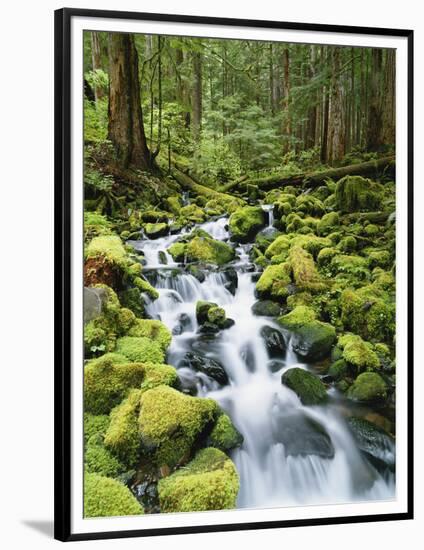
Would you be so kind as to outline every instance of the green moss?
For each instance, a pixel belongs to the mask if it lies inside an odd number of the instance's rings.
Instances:
[[[158,487],[161,512],[186,512],[231,509],[236,507],[236,500],[239,488],[239,476],[233,463],[223,452],[213,448],[208,448],[200,451],[192,462],[185,467],[178,470],[170,476],[160,480]]]
[[[284,328],[291,331],[295,330],[308,323],[316,319],[316,315],[313,309],[309,307],[302,305],[298,305],[294,310],[287,314],[279,318],[278,321]]]
[[[86,258],[91,258],[101,256],[108,260],[111,263],[123,268],[127,268],[129,263],[127,253],[120,238],[115,235],[100,236],[93,238],[86,248]]]
[[[274,256],[282,257],[283,256],[287,257],[290,246],[290,239],[285,235],[280,235],[266,248],[265,252],[265,256],[271,260]]]
[[[166,235],[169,231],[168,224],[166,223],[146,223],[144,226],[144,231],[147,237],[152,239],[161,237]]]
[[[346,176],[337,182],[335,197],[337,207],[340,211],[345,212],[371,211],[379,208],[381,202],[384,189],[382,185],[371,181],[360,176]]]
[[[265,224],[265,216],[261,207],[246,206],[235,211],[230,217],[229,222],[229,226],[233,241],[234,240],[240,242],[247,242],[253,239],[256,234]]]
[[[317,271],[315,265],[312,255],[307,252],[302,248],[295,245],[290,249],[289,256],[289,260],[292,270],[294,282],[299,289],[304,290],[317,291],[322,290],[326,287],[321,280],[320,276]]]
[[[315,405],[323,403],[327,400],[327,394],[325,386],[317,376],[301,368],[295,367],[284,372],[282,376],[282,383],[291,389],[297,394],[304,405]]]
[[[171,468],[189,459],[195,444],[208,427],[212,425],[217,416],[219,410],[216,402],[210,399],[205,399],[188,396],[166,386],[160,386],[144,392],[141,398],[141,406],[139,420],[139,428],[143,446],[157,466],[167,465]]]
[[[85,368],[84,373],[84,410],[95,415],[108,414],[112,408],[118,404],[127,395],[131,388],[139,388],[144,380],[145,374],[145,368],[143,364],[137,363],[117,364],[109,357],[90,362]]]
[[[208,311],[207,313],[208,321],[219,326],[223,325],[226,319],[226,314],[224,309],[220,307],[211,307]]]
[[[282,264],[267,266],[256,284],[256,289],[260,297],[269,297],[274,298],[278,301],[284,300],[288,295],[288,286],[291,282],[290,274],[291,270],[289,263],[282,263]]]
[[[330,269],[333,275],[338,274],[345,274],[353,276],[358,279],[361,280],[365,279],[369,277],[369,272],[368,267],[369,263],[367,259],[354,255],[338,255],[333,257],[330,264]]]
[[[344,251],[342,252],[350,253],[355,251],[357,247],[357,242],[354,236],[347,236],[340,241],[338,246],[340,250]]]
[[[168,222],[170,215],[169,217],[169,212],[158,210],[146,210],[142,212],[141,211],[140,216],[142,221],[146,223],[159,223]]]
[[[119,293],[119,299],[123,307],[130,309],[137,317],[144,317],[144,302],[142,298],[140,289],[136,288],[131,288],[123,291]]]
[[[313,308],[314,304],[312,295],[307,292],[299,292],[292,295],[288,296],[287,301],[287,306],[292,310],[299,306],[307,306]]]
[[[125,471],[124,465],[115,457],[101,444],[89,441],[85,448],[84,459],[84,465],[87,472],[97,474],[108,477],[117,477]]]
[[[198,206],[194,204],[189,205],[185,206],[180,209],[180,216],[194,223],[202,223],[206,218],[204,210]]]
[[[110,351],[114,349],[115,343],[115,339],[110,339],[106,331],[102,328],[98,326],[95,319],[87,323],[84,328],[84,347],[85,355],[89,356]]]
[[[233,260],[235,255],[233,248],[224,242],[216,240],[210,237],[196,236],[185,246],[185,252],[187,260],[194,262],[198,261],[220,265],[227,263]],[[170,252],[172,256],[171,249]]]
[[[339,254],[339,252],[336,248],[328,247],[329,248],[325,248],[321,249],[317,257],[317,262],[320,267],[324,267],[330,264],[332,260],[335,256]]]
[[[327,375],[331,377],[336,381],[339,381],[346,377],[348,373],[349,368],[347,363],[342,359],[340,359],[331,364],[331,365],[328,371]]]
[[[86,473],[84,477],[84,518],[123,516],[143,514],[143,509],[127,487],[115,480],[102,476],[96,474]]]
[[[86,210],[84,212],[84,242],[86,243],[95,237],[109,235],[112,233],[111,228],[111,224],[106,217],[97,212],[90,212]]]
[[[179,262],[183,262],[185,258],[185,251],[186,247],[185,243],[179,242],[177,242],[173,244],[168,248],[169,255],[170,253],[171,255],[174,260],[175,261]]]
[[[334,231],[340,224],[340,218],[338,212],[331,212],[322,216],[317,226],[317,230],[318,234],[324,236],[328,235]]]
[[[287,215],[285,220],[286,232],[289,233],[294,233],[300,230],[304,225],[304,221],[298,214],[292,213],[288,215]]]
[[[146,280],[140,277],[136,277],[133,281],[133,282],[138,289],[143,293],[147,294],[153,300],[158,298],[159,294],[157,290]]]
[[[391,342],[395,332],[395,306],[394,297],[374,285],[369,285],[358,290],[348,289],[343,291],[340,298],[341,314],[341,319],[346,329],[358,334],[364,338],[379,341],[383,340],[389,343]]]
[[[317,257],[318,253],[323,249],[331,246],[331,242],[328,238],[318,237],[315,235],[312,234],[308,235],[299,235],[294,237],[291,241],[291,246],[297,246],[302,248],[315,257]]]
[[[133,362],[140,362],[163,363],[164,359],[164,353],[163,349],[159,343],[146,337],[125,336],[117,340],[116,352],[123,355]]]
[[[296,207],[298,211],[304,212],[313,216],[322,216],[325,212],[325,208],[321,200],[309,194],[303,194],[298,196],[296,200]]]
[[[127,398],[112,410],[110,414],[110,424],[106,432],[104,439],[104,444],[107,449],[121,460],[125,464],[130,467],[136,464],[140,453],[141,438],[139,433],[138,418],[140,407],[141,390],[131,390]]]
[[[371,372],[366,372],[359,375],[354,382],[352,386],[348,389],[347,396],[354,401],[365,402],[371,402],[383,400],[387,398],[387,386],[383,379],[379,374]]]
[[[320,321],[314,320],[305,323],[298,328],[294,329],[291,342],[293,350],[301,357],[306,360],[313,361],[321,359],[329,355],[330,351],[336,340],[336,331],[332,325]]]
[[[143,392],[161,385],[165,385],[174,387],[178,387],[179,383],[179,378],[176,369],[170,365],[163,364],[145,363],[145,379],[141,387]]]
[[[166,206],[173,214],[178,215],[180,214],[180,211],[182,207],[179,196],[170,196],[165,199]]]
[[[371,269],[376,267],[380,267],[386,269],[390,267],[392,263],[392,258],[390,253],[388,250],[368,249],[363,253],[366,253],[369,260],[370,265]]]
[[[108,415],[96,415],[85,413],[84,416],[84,439],[85,443],[92,437],[99,437],[103,439],[108,427],[110,423],[110,419]]]
[[[376,353],[371,348],[360,336],[354,335],[346,335],[339,338],[339,344],[343,349],[343,358],[350,364],[356,367],[358,372],[368,369],[376,369],[380,368],[380,362]]]
[[[208,313],[211,308],[216,307],[217,307],[217,304],[212,302],[204,301],[200,300],[196,302],[196,317],[199,324],[202,324],[208,321]]]
[[[369,236],[376,236],[380,234],[381,232],[380,228],[377,225],[373,224],[369,224],[365,226],[363,230],[366,235]]]
[[[241,445],[243,441],[243,437],[233,424],[230,418],[227,414],[223,413],[218,418],[214,427],[209,436],[208,445],[221,450],[227,451]]]
[[[159,344],[164,352],[167,350],[172,340],[172,335],[169,329],[159,320],[143,319],[137,319],[128,332],[128,336],[135,337],[145,337],[150,339]]]

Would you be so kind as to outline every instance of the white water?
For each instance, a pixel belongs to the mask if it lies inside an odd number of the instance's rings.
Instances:
[[[253,275],[247,271],[250,266],[247,251],[250,245],[241,245],[236,250],[240,258],[232,263],[238,274],[238,287],[234,297],[225,286],[226,274],[217,271],[208,273],[202,284],[191,274],[164,269],[157,270],[154,283],[161,297],[148,305],[148,312],[152,317],[161,319],[171,330],[180,325],[182,316],[185,320],[184,331],[174,335],[167,361],[177,366],[186,353],[193,350],[219,361],[224,367],[231,383],[223,388],[203,373],[195,373],[186,367],[180,369],[180,379],[194,381],[198,395],[214,398],[228,414],[244,437],[243,445],[231,453],[240,475],[241,484],[238,500],[238,507],[262,507],[303,504],[349,502],[357,500],[393,499],[395,490],[393,476],[386,480],[363,458],[335,405],[304,407],[294,392],[281,384],[281,373],[295,364],[303,368],[309,366],[297,364],[296,355],[289,349],[279,360],[282,367],[276,373],[269,370],[270,358],[260,331],[265,326],[277,327],[270,318],[254,316],[250,308],[255,301]],[[291,444],[296,444],[296,432],[281,442],[281,431],[293,419],[301,422],[311,418],[325,428],[334,448],[333,458],[312,454],[287,452]],[[228,317],[235,320],[235,326],[220,332],[212,341],[199,334],[195,311],[196,300],[211,300],[224,307]],[[158,253],[176,240],[177,235],[153,241],[143,241],[136,243],[144,252],[148,267],[158,267]],[[226,218],[204,224],[200,227],[215,238],[228,239]],[[176,266],[171,257],[168,266]]]

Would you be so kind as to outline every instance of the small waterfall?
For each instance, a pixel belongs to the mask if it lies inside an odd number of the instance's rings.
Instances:
[[[190,384],[198,395],[215,399],[228,414],[245,439],[242,446],[231,453],[241,481],[238,502],[240,508],[351,502],[362,500],[392,499],[395,493],[394,474],[382,476],[360,453],[343,418],[333,404],[317,407],[304,407],[295,393],[281,383],[281,373],[295,365],[309,370],[310,365],[300,364],[288,340],[287,350],[277,358],[277,371],[271,367],[276,357],[271,357],[262,334],[264,327],[280,331],[279,325],[269,318],[253,315],[251,308],[255,300],[255,284],[252,279],[252,266],[248,254],[251,244],[239,245],[236,250],[238,257],[230,266],[237,272],[237,288],[234,295],[227,289],[228,273],[218,270],[206,272],[202,283],[189,273],[157,264],[158,250],[165,250],[178,237],[172,236],[152,241],[146,240],[136,243],[144,252],[148,267],[156,267],[152,281],[160,294],[159,298],[146,306],[150,317],[161,319],[174,333],[167,361],[177,366],[188,352],[195,352],[218,361],[224,367],[230,383],[223,387],[203,373],[195,372],[186,366],[180,368],[180,377],[183,383]],[[205,340],[198,331],[195,309],[197,300],[212,301],[225,308],[227,316],[236,322],[232,327],[222,331],[214,338]],[[228,239],[226,217],[200,225],[202,229],[215,238]],[[269,211],[272,226],[272,205],[263,205],[264,210]]]
[[[274,205],[272,204],[267,204],[265,205],[261,205],[262,208],[264,212],[266,212],[268,215],[268,227],[272,228],[274,223],[274,211],[273,213]]]

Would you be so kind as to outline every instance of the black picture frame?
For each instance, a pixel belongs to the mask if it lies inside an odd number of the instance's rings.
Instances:
[[[55,445],[54,537],[62,541],[93,540],[97,539],[184,534],[192,533],[275,528],[332,524],[404,520],[413,518],[414,491],[413,482],[413,253],[413,31],[396,29],[257,20],[146,13],[67,8],[54,11],[55,50],[54,68],[55,74],[55,279],[55,331],[54,335],[55,355]],[[71,359],[71,225],[72,221],[71,196],[71,19],[79,16],[86,17],[180,23],[205,24],[271,29],[332,32],[351,34],[402,37],[407,39],[408,55],[407,71],[408,147],[407,160],[408,188],[407,197],[408,219],[407,235],[408,243],[408,298],[407,309],[408,329],[407,354],[408,360],[407,449],[408,453],[407,466],[407,512],[401,513],[257,522],[215,525],[170,527],[141,530],[77,533],[72,533],[71,526]]]

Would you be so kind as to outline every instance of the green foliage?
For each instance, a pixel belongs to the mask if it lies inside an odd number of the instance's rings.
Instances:
[[[161,512],[187,512],[196,511],[219,510],[235,508],[239,485],[239,476],[233,463],[224,453],[217,449],[209,448],[199,451],[194,460],[185,467],[178,470],[170,476],[160,480],[158,487]]]
[[[127,487],[115,480],[106,477],[91,473],[84,474],[84,518],[123,516],[143,514],[143,509]]]
[[[164,357],[164,352],[161,344],[146,337],[123,336],[117,340],[116,348],[116,352],[123,355],[133,362],[140,362],[163,363]]]

